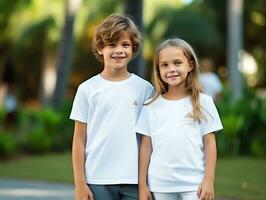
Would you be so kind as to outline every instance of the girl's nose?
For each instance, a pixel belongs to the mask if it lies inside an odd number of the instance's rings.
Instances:
[[[175,66],[171,64],[169,67],[169,72],[175,72]]]

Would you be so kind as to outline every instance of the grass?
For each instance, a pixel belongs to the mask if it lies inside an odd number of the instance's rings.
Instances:
[[[24,157],[15,160],[5,161],[6,162],[0,161],[0,177],[7,177],[23,179],[38,180],[42,180],[56,182],[72,183],[73,181],[71,161],[71,157],[70,153],[62,153],[60,154],[52,154]]]
[[[266,159],[260,159],[245,157],[237,157],[233,158],[219,158],[216,173],[216,196],[233,199],[248,200],[260,200],[265,199],[266,195],[265,184],[266,186],[266,177],[264,172],[266,168]],[[31,156],[3,162],[0,163],[0,177],[7,177],[24,179],[39,180],[58,182],[72,183],[72,176],[71,157],[70,153],[63,153],[61,154],[51,154],[39,156]]]
[[[218,160],[218,164],[216,174],[216,192],[217,196],[226,197],[230,197],[239,199],[244,200],[260,200],[265,199],[266,195],[266,189],[265,191],[266,181],[266,176],[265,172],[266,166],[266,159],[262,159],[245,157],[236,157],[234,158],[222,158]]]

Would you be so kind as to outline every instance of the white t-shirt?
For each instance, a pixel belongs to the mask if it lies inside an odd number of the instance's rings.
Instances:
[[[175,192],[196,191],[203,178],[205,165],[204,158],[204,154],[203,135],[220,130],[222,126],[217,110],[211,97],[201,93],[200,96],[200,103],[203,109],[206,120],[202,120],[199,124],[187,115],[192,112],[192,105],[190,97],[186,97],[179,100],[167,100],[161,96],[160,96],[152,103],[143,107],[136,126],[136,132],[146,135],[151,137],[153,151],[152,152],[148,173],[148,181],[151,192]]]
[[[85,153],[86,156],[85,167],[86,182],[92,184],[136,184],[138,180],[138,146],[137,135],[135,131],[135,125],[144,101],[151,97],[153,92],[153,88],[151,84],[134,74],[133,74],[126,80],[114,82],[103,79],[99,74],[80,84],[78,88],[73,104],[72,110],[70,115],[70,119],[82,122],[87,123],[87,137]]]
[[[217,94],[219,94],[222,90],[222,84],[218,76],[214,73],[208,72],[203,72],[205,73],[200,73],[199,77],[203,92],[209,95],[213,98],[215,98]]]

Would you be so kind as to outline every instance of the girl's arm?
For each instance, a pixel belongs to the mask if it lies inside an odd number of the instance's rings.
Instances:
[[[81,122],[75,121],[75,125],[74,132],[72,150],[72,160],[74,177],[75,191],[75,198],[76,200],[85,199],[93,200],[93,196],[92,193],[87,185],[85,177],[85,153],[86,133],[86,128],[87,124]]]
[[[152,197],[147,184],[147,180],[148,170],[152,149],[151,138],[143,135],[141,141],[140,151],[139,166],[139,200],[152,200]]]
[[[210,133],[205,135],[203,140],[204,140],[205,160],[205,172],[203,180],[199,187],[198,191],[197,192],[199,198],[201,199],[205,199],[209,200],[214,199],[214,184],[215,172],[217,155],[216,142],[214,133]]]

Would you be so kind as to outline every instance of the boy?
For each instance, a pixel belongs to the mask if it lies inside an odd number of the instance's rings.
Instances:
[[[141,38],[140,34],[132,20],[125,16],[117,14],[113,14],[106,18],[97,28],[94,35],[92,45],[93,51],[97,59],[104,64],[104,68],[102,72],[79,85],[74,101],[70,117],[75,123],[72,152],[72,156],[75,187],[75,199],[104,200],[137,200],[138,196],[137,186],[138,178],[138,139],[135,132],[135,124],[141,108],[144,101],[150,97],[153,91],[152,85],[134,74],[130,74],[127,70],[127,65],[138,51],[140,46]]]

